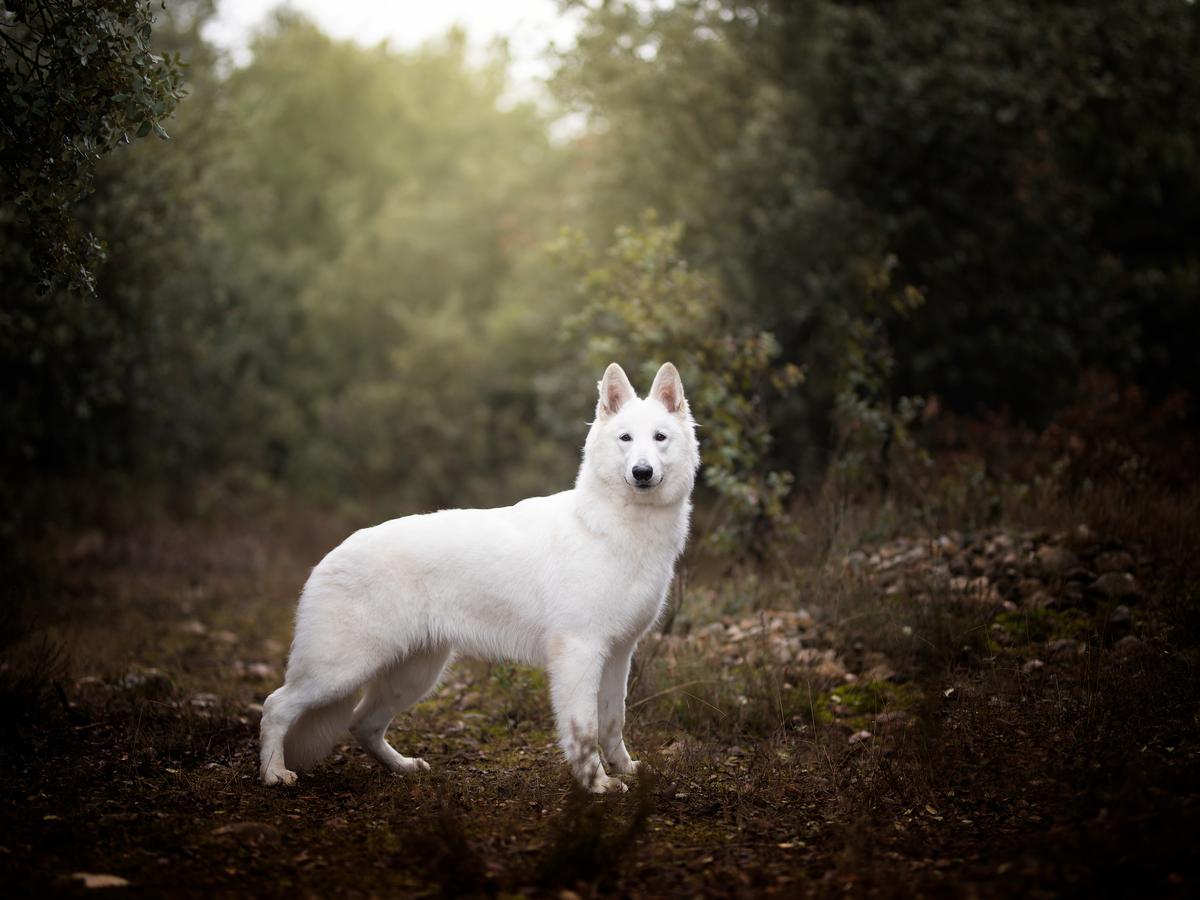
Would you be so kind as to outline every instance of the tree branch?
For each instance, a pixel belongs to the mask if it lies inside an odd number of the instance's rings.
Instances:
[[[23,45],[4,32],[0,30],[0,37],[12,50],[15,55],[25,62],[29,69],[28,75],[31,76],[37,73],[39,81],[43,81],[42,75],[43,67],[35,59],[31,59],[24,51],[25,49]]]

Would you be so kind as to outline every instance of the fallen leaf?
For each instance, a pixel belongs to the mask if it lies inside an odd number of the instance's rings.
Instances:
[[[67,880],[78,882],[84,887],[90,889],[128,886],[130,882],[122,877],[109,874],[100,874],[77,872],[67,876]]]

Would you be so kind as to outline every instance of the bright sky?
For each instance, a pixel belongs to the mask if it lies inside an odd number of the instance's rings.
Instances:
[[[482,47],[497,37],[507,37],[513,59],[513,76],[517,92],[536,92],[538,82],[549,74],[550,68],[542,57],[551,41],[565,47],[572,43],[577,29],[577,17],[561,15],[554,0],[290,0],[287,5],[310,16],[325,32],[339,38],[350,38],[369,46],[386,40],[398,49],[412,47],[440,35],[456,24],[464,27],[473,46]],[[229,49],[239,63],[245,61],[250,35],[270,11],[283,3],[279,0],[220,0],[217,19],[207,28],[206,37]]]

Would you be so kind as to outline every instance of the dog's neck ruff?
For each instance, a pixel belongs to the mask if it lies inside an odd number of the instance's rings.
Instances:
[[[635,494],[615,495],[600,479],[588,478],[582,471],[573,492],[576,515],[589,532],[630,544],[630,551],[640,555],[642,549],[665,544],[674,548],[676,553],[681,552],[686,542],[691,510],[690,491],[679,499],[658,503],[646,502],[650,498]]]

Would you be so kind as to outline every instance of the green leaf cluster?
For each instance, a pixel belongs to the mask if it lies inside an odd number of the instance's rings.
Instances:
[[[95,289],[95,269],[103,249],[95,235],[80,228],[71,208],[90,192],[97,161],[120,144],[151,134],[168,137],[163,125],[182,96],[182,60],[155,50],[151,43],[152,5],[148,0],[100,0],[82,3],[71,0],[4,0],[0,14],[0,226],[24,232],[24,242],[33,255],[32,266],[46,291],[53,282],[90,295]]]

